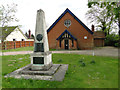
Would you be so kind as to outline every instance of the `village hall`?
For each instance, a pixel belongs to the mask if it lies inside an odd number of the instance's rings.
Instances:
[[[73,49],[82,49],[80,50],[89,49],[93,49],[93,47],[97,45],[100,46],[104,46],[104,41],[105,37],[103,32],[94,32],[94,25],[92,25],[91,30],[78,18],[67,8],[58,18],[48,29],[47,31],[48,35],[49,48],[52,49],[66,49],[64,50]]]

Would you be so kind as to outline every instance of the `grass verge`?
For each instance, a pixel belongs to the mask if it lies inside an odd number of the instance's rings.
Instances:
[[[2,52],[9,52],[22,51],[33,51],[34,47],[30,46],[31,47],[23,47],[14,49],[2,50]]]
[[[7,78],[4,78],[4,74],[5,75],[13,71],[30,63],[30,55],[16,55],[12,56],[12,55],[2,57],[2,71],[3,69],[2,76],[2,87],[5,88],[117,88],[118,86],[118,59],[114,57],[110,57],[94,56],[87,55],[69,54],[53,54],[52,61],[53,59],[53,63],[58,64],[69,64],[68,68],[68,72],[67,70],[64,80],[62,82],[54,81],[33,80],[31,79],[27,80],[23,79]],[[83,64],[84,62],[84,66]]]

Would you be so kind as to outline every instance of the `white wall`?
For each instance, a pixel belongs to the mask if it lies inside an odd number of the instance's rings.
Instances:
[[[34,39],[28,39],[25,41],[34,41]]]
[[[26,41],[33,41],[28,39],[20,32],[19,28],[17,28],[7,36],[5,41],[13,41],[13,39],[16,39],[16,41],[22,41],[23,38],[25,42]]]

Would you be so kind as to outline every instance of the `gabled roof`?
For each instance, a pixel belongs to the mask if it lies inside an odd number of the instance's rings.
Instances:
[[[78,40],[67,30],[66,30],[55,40],[59,40],[66,32],[75,40]]]
[[[27,40],[27,38],[24,34],[18,27],[19,26],[7,26],[3,27],[0,27],[0,31],[2,31],[2,37],[1,35],[0,40],[5,40],[7,36],[17,28],[18,28],[18,29]]]
[[[2,37],[0,37],[0,39],[4,40],[12,31],[15,31],[13,30],[19,26],[13,26],[9,27],[5,26],[6,27],[0,27],[0,31],[2,31]]]
[[[80,20],[67,8],[60,16],[50,27],[47,31],[47,34],[57,23],[67,12],[73,16],[75,20],[77,20],[89,33],[93,34],[93,32]]]

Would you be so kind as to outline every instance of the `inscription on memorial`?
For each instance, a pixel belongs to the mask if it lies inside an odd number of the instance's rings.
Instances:
[[[34,53],[35,52],[44,52],[44,48],[43,43],[35,43]]]
[[[44,57],[33,57],[33,64],[44,64]]]

